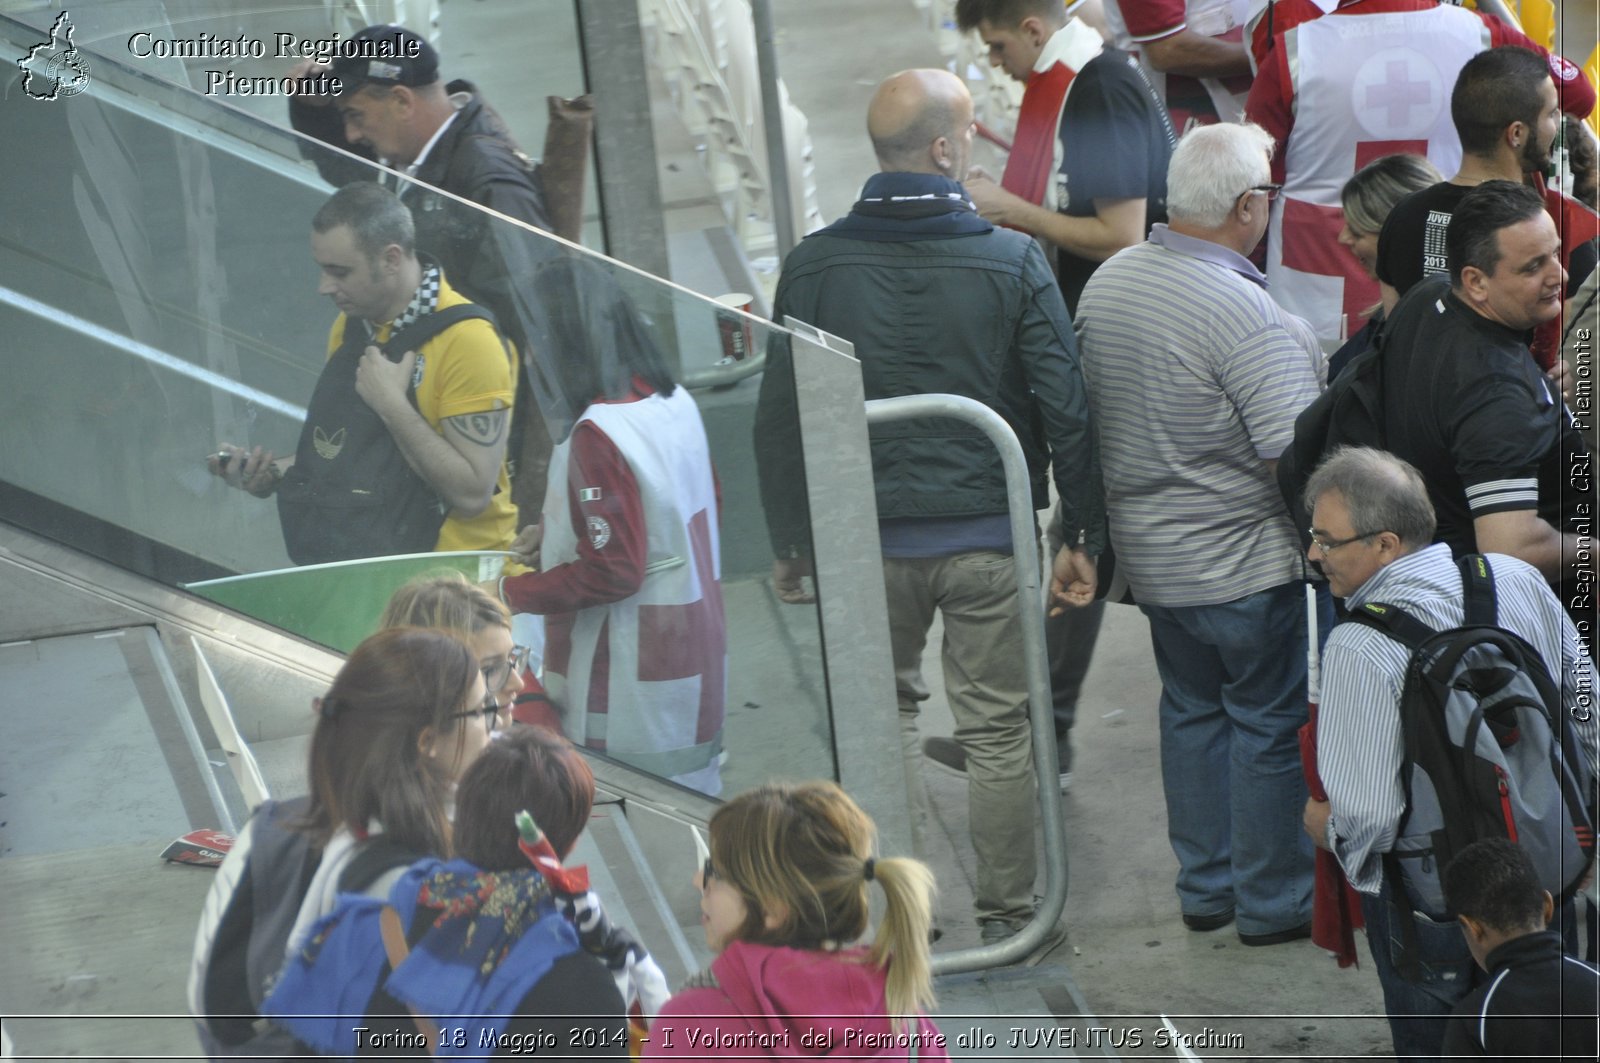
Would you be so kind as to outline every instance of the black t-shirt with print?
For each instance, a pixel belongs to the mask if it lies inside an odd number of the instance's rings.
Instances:
[[[1445,235],[1451,215],[1472,187],[1441,182],[1404,197],[1394,205],[1384,223],[1379,239],[1375,267],[1376,277],[1403,295],[1426,275],[1447,275]]]
[[[1454,212],[1471,187],[1443,182],[1404,197],[1392,209],[1380,234],[1375,267],[1377,278],[1403,294],[1426,275],[1447,275],[1446,231]],[[1567,297],[1571,297],[1597,265],[1596,241],[1591,240],[1572,248],[1564,264],[1569,273]]]
[[[1059,128],[1063,159],[1057,178],[1056,209],[1071,217],[1087,217],[1095,215],[1094,199],[1147,198],[1146,234],[1154,223],[1166,221],[1166,174],[1172,151],[1169,125],[1165,112],[1128,53],[1107,47],[1078,72],[1067,93]],[[1061,250],[1058,256],[1059,281],[1068,310],[1075,315],[1081,294],[1098,263]]]
[[[1476,549],[1475,516],[1532,509],[1555,527],[1570,532],[1583,514],[1587,448],[1554,385],[1540,372],[1527,347],[1525,335],[1479,315],[1451,294],[1445,278],[1430,278],[1416,285],[1398,304],[1384,329],[1381,351],[1388,450],[1417,467],[1432,496],[1438,518],[1437,540],[1447,542],[1456,556]]]

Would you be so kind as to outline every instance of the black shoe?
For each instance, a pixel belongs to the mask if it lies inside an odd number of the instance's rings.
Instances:
[[[1230,909],[1224,912],[1211,914],[1199,915],[1184,913],[1181,918],[1185,926],[1192,931],[1203,932],[1219,929],[1233,922],[1235,915],[1234,910]]]
[[[1300,925],[1279,931],[1260,934],[1246,934],[1241,932],[1238,936],[1241,944],[1251,947],[1271,946],[1311,938],[1311,922],[1308,921]]]
[[[967,756],[964,747],[953,738],[938,736],[926,738],[923,744],[924,756],[946,774],[965,779],[967,775]]]

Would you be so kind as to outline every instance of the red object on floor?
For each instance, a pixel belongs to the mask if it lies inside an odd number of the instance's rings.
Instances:
[[[207,867],[219,867],[233,843],[233,836],[220,831],[203,829],[189,832],[171,843],[160,855],[164,861]]]

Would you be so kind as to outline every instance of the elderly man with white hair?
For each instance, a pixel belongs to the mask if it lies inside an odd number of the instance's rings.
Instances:
[[[1083,293],[1075,325],[1101,446],[1111,538],[1119,568],[1148,619],[1163,690],[1160,705],[1161,762],[1171,844],[1180,864],[1177,886],[1183,922],[1192,930],[1209,932],[1235,921],[1243,945],[1273,945],[1310,936],[1312,853],[1298,827],[1306,792],[1298,760],[1297,730],[1306,718],[1306,632],[1298,539],[1273,481],[1275,461],[1292,439],[1295,417],[1318,393],[1322,359],[1312,328],[1271,301],[1264,278],[1246,257],[1262,238],[1276,186],[1269,184],[1271,140],[1258,126],[1226,124],[1197,128],[1181,139],[1168,172],[1168,223],[1100,266]]]

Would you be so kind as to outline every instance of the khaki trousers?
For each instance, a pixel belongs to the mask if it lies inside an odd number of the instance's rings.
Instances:
[[[1032,763],[1026,677],[1011,555],[982,551],[937,558],[883,559],[905,770],[915,847],[924,852],[929,811],[917,724],[920,703],[930,697],[921,673],[922,655],[936,609],[943,615],[944,633],[941,655],[947,699],[955,720],[955,738],[966,750],[971,841],[978,861],[974,911],[978,920],[997,919],[1018,922],[1031,918],[1036,862],[1034,839],[1037,786]]]

